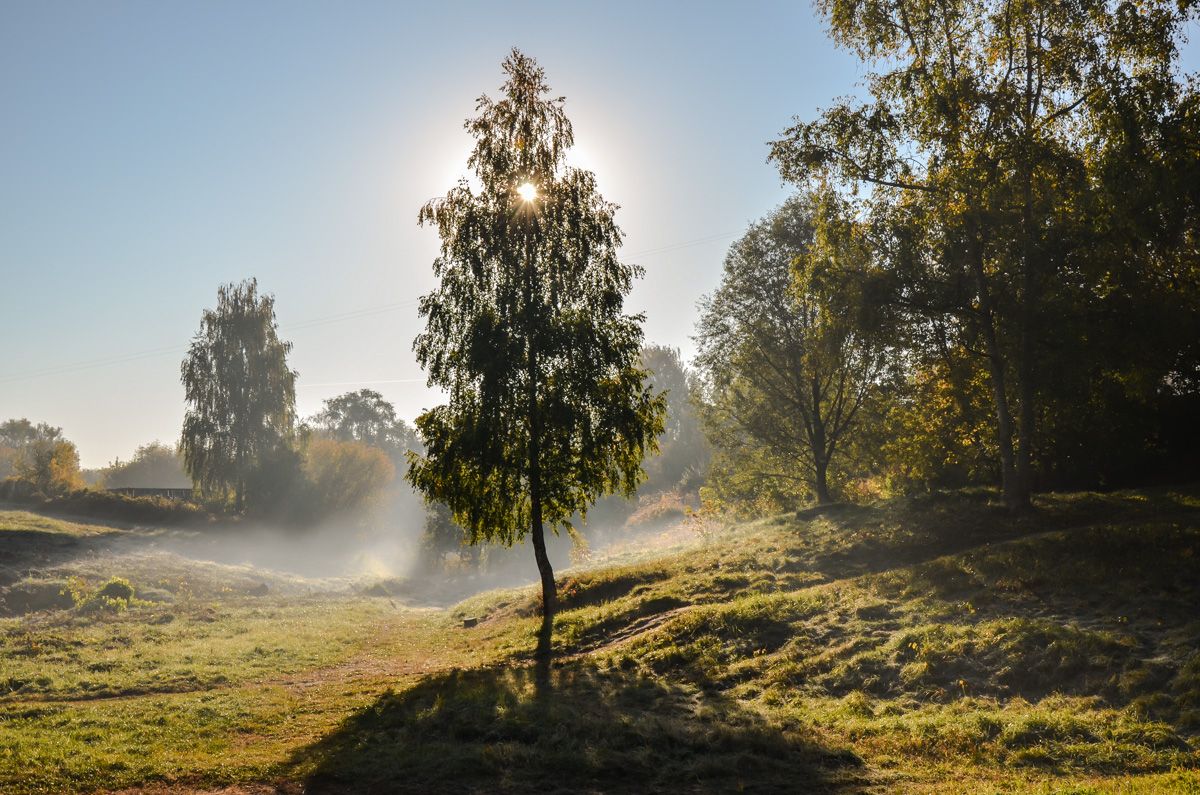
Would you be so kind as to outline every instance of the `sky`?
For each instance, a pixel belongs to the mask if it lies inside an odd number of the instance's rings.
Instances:
[[[646,315],[646,341],[677,347],[690,358],[697,300],[717,286],[726,249],[747,226],[779,204],[789,192],[766,160],[767,144],[797,117],[812,118],[835,98],[856,92],[865,69],[829,41],[813,9],[803,2],[671,3],[650,1],[589,3],[15,2],[0,3],[0,419],[24,417],[58,426],[78,445],[84,467],[100,467],[150,441],[176,442],[185,408],[178,366],[220,284],[256,276],[261,290],[274,294],[281,336],[294,344],[289,363],[298,371],[297,411],[313,415],[327,398],[358,388],[378,389],[409,420],[440,400],[427,386],[410,348],[421,328],[416,299],[432,289],[437,233],[416,224],[417,209],[465,175],[471,140],[462,127],[480,94],[495,95],[502,81],[500,63],[513,46],[538,59],[575,126],[575,164],[594,170],[604,197],[618,204],[626,259],[647,269],[626,306]],[[1185,68],[1200,63],[1194,44],[1186,51]]]

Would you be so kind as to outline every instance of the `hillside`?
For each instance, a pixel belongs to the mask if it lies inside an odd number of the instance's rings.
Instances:
[[[0,790],[22,793],[134,788],[138,791],[347,792],[432,791],[739,791],[1196,792],[1200,779],[1200,488],[1043,496],[1031,517],[1013,520],[980,492],[785,515],[724,529],[676,548],[567,572],[560,581],[564,608],[556,623],[557,664],[544,680],[531,664],[537,600],[533,588],[486,592],[448,609],[409,609],[363,584],[318,581],[140,551],[136,532],[64,523],[20,513],[0,514],[6,618],[0,620]],[[98,608],[95,594],[113,576],[129,578],[137,595],[129,604]],[[18,599],[69,582],[71,596],[51,606]]]

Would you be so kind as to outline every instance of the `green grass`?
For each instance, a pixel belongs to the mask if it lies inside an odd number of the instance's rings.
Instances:
[[[714,536],[656,552],[648,549],[563,573],[555,629],[557,666],[542,676],[530,664],[538,620],[535,588],[491,591],[446,610],[411,610],[338,582],[319,582],[106,545],[120,530],[0,513],[0,524],[26,543],[8,547],[46,556],[47,566],[20,566],[3,581],[10,597],[65,589],[70,597],[56,605],[0,619],[0,792],[99,791],[156,782],[184,788],[255,782],[304,786],[306,791],[724,791],[1200,792],[1200,500],[1195,489],[1044,496],[1033,516],[1012,520],[980,492],[778,516],[729,528]],[[86,607],[113,576],[129,580],[134,598],[100,609]]]
[[[57,611],[36,620],[6,620],[0,624],[0,657],[5,658],[0,676],[0,699],[86,698],[205,689],[287,674],[334,663],[361,648],[389,611],[386,604],[312,597],[286,601],[272,600],[257,604],[223,604],[216,606],[197,601],[165,607],[152,604],[133,607],[115,614],[98,616],[91,611]]]
[[[6,534],[17,533],[43,533],[57,536],[80,537],[114,534],[122,532],[108,527],[82,524],[47,517],[25,511],[0,510],[0,533]]]

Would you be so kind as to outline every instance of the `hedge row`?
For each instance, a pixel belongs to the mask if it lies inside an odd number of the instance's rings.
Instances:
[[[15,478],[0,480],[0,501],[44,512],[140,524],[199,524],[214,521],[214,516],[203,507],[193,503],[159,497],[134,497],[96,489],[80,489],[54,495],[47,495],[37,490],[29,482]]]

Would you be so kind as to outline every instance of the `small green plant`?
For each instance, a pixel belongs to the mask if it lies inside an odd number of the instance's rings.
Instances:
[[[118,613],[123,612],[136,602],[135,595],[135,588],[127,579],[119,577],[112,577],[100,587],[97,591],[81,600],[73,593],[78,609],[87,612],[109,612]]]
[[[75,607],[79,607],[88,599],[87,582],[78,576],[71,576],[67,580],[60,592],[64,596],[69,596],[72,602]]]

